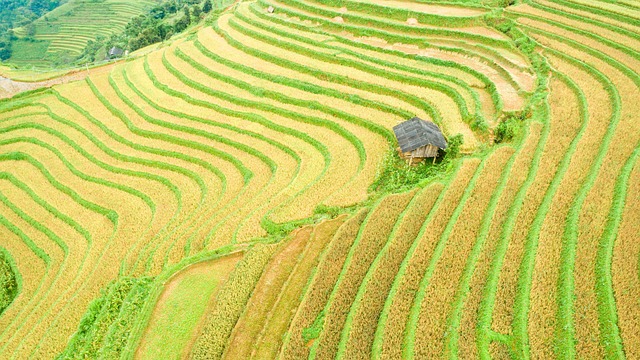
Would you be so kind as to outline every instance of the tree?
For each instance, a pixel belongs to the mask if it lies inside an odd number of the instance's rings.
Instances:
[[[184,18],[187,25],[191,24],[191,19],[190,10],[188,6],[186,4],[183,8],[183,14],[184,12],[183,20]]]
[[[212,9],[212,4],[210,0],[206,0],[203,5],[202,11],[205,13],[209,13]]]
[[[198,21],[202,12],[202,11],[198,5],[194,5],[192,8],[192,14],[195,19],[195,21]]]

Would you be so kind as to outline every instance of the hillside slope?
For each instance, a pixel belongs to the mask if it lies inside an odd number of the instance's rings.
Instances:
[[[146,324],[144,314],[129,317],[130,304],[139,304],[146,283],[163,278],[183,262],[213,251],[248,250],[212,303],[190,354],[197,358],[429,358],[440,357],[591,358],[640,356],[638,246],[640,123],[636,122],[640,93],[640,38],[636,5],[541,0],[500,10],[479,6],[378,1],[261,0],[241,3],[192,36],[98,75],[0,102],[0,238],[21,278],[20,292],[0,317],[0,354],[22,358],[49,358],[62,352],[75,332],[71,357],[94,357],[100,353],[132,355]],[[269,244],[287,229],[311,220],[318,205],[346,207],[365,202],[384,156],[396,143],[390,128],[415,115],[439,123],[447,136],[463,134],[465,150],[487,149],[455,161],[450,170],[432,182],[403,193],[378,196],[351,215],[320,226],[301,242]],[[488,147],[488,128],[494,128],[506,113],[523,119],[521,134],[511,143]],[[116,278],[139,279],[124,287],[106,286]],[[93,302],[99,296],[116,302]]]

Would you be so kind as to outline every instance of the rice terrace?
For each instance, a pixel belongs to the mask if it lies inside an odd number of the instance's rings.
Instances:
[[[0,155],[0,359],[370,359],[640,359],[640,2],[633,0],[0,0]]]

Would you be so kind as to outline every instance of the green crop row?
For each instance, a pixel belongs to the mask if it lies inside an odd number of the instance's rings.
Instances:
[[[221,358],[235,324],[242,314],[252,292],[262,273],[264,268],[275,251],[277,246],[273,245],[257,244],[248,251],[243,259],[239,262],[227,281],[220,290],[211,313],[206,318],[202,332],[196,340],[192,350],[191,357],[195,359],[217,359]]]
[[[239,98],[217,90],[208,87],[190,79],[178,71],[163,56],[163,63],[168,70],[177,78],[187,85],[204,93],[248,108],[257,109],[271,113],[277,114],[293,120],[308,124],[325,127],[348,141],[355,147],[358,152],[361,168],[366,160],[366,152],[361,140],[338,124],[331,121],[281,108],[265,103]],[[270,91],[250,85],[239,80],[234,80],[228,77],[224,77],[224,81],[229,81],[232,85],[247,89],[253,88],[255,91],[267,96],[271,95],[284,100],[286,97]],[[213,77],[215,72],[207,70],[207,75]],[[206,71],[205,67],[199,66],[199,70],[201,69]],[[217,74],[221,77],[224,75]]]
[[[407,34],[455,37],[486,44],[495,47],[507,49],[513,49],[513,45],[506,41],[449,29],[420,27],[420,29],[402,22],[387,21],[382,18],[375,18],[364,15],[348,13],[342,13],[338,11],[323,8],[313,5],[301,0],[287,0],[286,5],[327,18],[333,18],[340,15],[346,22],[366,26],[392,30]],[[269,4],[277,8],[279,12],[283,12],[293,16],[300,16],[287,8],[281,7],[277,4]],[[266,0],[259,0],[259,4],[268,4]],[[323,23],[328,22],[325,19]]]
[[[343,263],[349,252],[363,222],[367,216],[367,210],[362,210],[342,224],[333,237],[322,255],[306,289],[297,312],[285,337],[280,355],[284,359],[294,359],[307,358],[309,354],[309,349],[307,345],[312,340],[316,341],[322,331],[325,313],[324,308],[331,294],[342,268],[339,264]]]
[[[11,304],[16,296],[21,292],[22,286],[22,278],[10,253],[4,248],[0,246],[0,316]]]
[[[270,98],[285,104],[290,104],[302,107],[321,111],[329,115],[365,128],[385,137],[388,140],[392,140],[388,130],[383,127],[365,120],[355,115],[323,105],[317,101],[304,100],[288,96],[278,92],[256,87],[244,81],[230,77],[214,71],[196,62],[190,58],[179,49],[177,49],[175,54],[195,68],[211,77],[245,90],[257,93],[262,97]],[[337,128],[341,125],[331,125],[331,122],[325,121],[327,128]],[[347,131],[343,129],[341,132]],[[312,120],[315,124],[315,119]]]
[[[452,98],[459,108],[464,121],[468,121],[471,116],[468,111],[468,107],[465,100],[456,90],[449,86],[435,81],[426,81],[414,77],[386,71],[381,71],[372,66],[362,64],[366,61],[393,69],[421,75],[427,77],[432,77],[444,81],[448,81],[462,87],[471,93],[475,101],[475,109],[478,114],[480,110],[480,102],[477,93],[470,88],[466,83],[454,77],[414,68],[397,63],[394,63],[352,51],[341,47],[333,46],[298,35],[291,32],[287,32],[266,25],[246,17],[239,12],[236,12],[235,17],[249,24],[266,31],[271,34],[275,34],[303,42],[313,46],[332,50],[352,56],[360,60],[358,61],[343,58],[335,59],[332,61],[342,65],[346,65],[403,83],[419,86],[441,92]],[[322,60],[328,61],[332,57],[318,53]],[[258,10],[252,7],[253,13],[260,14]],[[272,17],[269,19],[278,19]]]
[[[373,14],[379,17],[390,19],[394,19],[403,22],[410,18],[416,18],[422,24],[426,24],[445,27],[464,27],[482,25],[482,16],[478,15],[474,16],[448,16],[419,11],[415,11],[405,8],[399,8],[391,7],[365,2],[349,0],[316,0],[318,3],[335,8],[340,8],[345,7],[350,11]]]
[[[436,123],[442,125],[442,119],[438,110],[434,105],[427,101],[417,97],[398,90],[388,88],[384,86],[359,81],[340,75],[326,73],[261,51],[244,46],[221,29],[215,28],[229,44],[245,52],[277,65],[304,73],[310,74],[324,80],[353,87],[374,93],[391,96],[425,110]],[[331,57],[327,59],[313,52],[262,34],[258,34],[250,30],[245,29],[237,25],[230,21],[230,25],[245,35],[256,38],[278,47],[298,53],[302,55],[314,58],[320,58],[331,63],[342,63],[341,61]],[[386,73],[376,69],[376,71],[382,72],[385,78]]]
[[[218,55],[204,46],[197,38],[194,42],[195,47],[205,56],[218,63],[239,71],[274,83],[283,85],[314,94],[320,94],[350,102],[354,104],[376,109],[404,118],[411,117],[411,114],[402,110],[379,102],[368,100],[354,94],[349,94],[330,88],[324,87],[308,82],[262,72],[245,65],[230,60]],[[384,129],[384,137],[390,137],[389,131]],[[372,126],[371,130],[377,132]],[[364,126],[370,124],[368,121]]]
[[[318,150],[323,155],[325,162],[325,167],[328,166],[331,160],[331,156],[326,146],[304,132],[299,131],[274,123],[263,117],[252,113],[238,112],[224,108],[215,104],[195,99],[187,94],[172,89],[166,85],[162,84],[159,80],[153,73],[147,62],[145,62],[145,71],[152,82],[157,88],[170,95],[181,99],[193,105],[211,109],[222,114],[253,122],[282,133],[293,136],[308,143]]]
[[[126,334],[121,329],[142,310],[145,300],[149,293],[154,278],[137,278],[125,277],[114,281],[102,290],[100,297],[91,302],[87,311],[80,322],[78,330],[71,338],[65,350],[56,359],[73,359],[96,358],[100,356],[106,356],[110,358],[117,358],[126,344]]]

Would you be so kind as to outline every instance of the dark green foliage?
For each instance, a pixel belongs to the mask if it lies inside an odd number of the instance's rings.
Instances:
[[[382,164],[376,179],[370,188],[370,191],[378,191],[383,193],[394,192],[400,192],[413,187],[430,178],[433,178],[448,170],[450,162],[459,155],[460,148],[463,143],[463,137],[460,133],[448,139],[448,147],[445,151],[440,150],[439,155],[434,163],[431,159],[427,159],[416,165],[410,166],[402,159],[398,155],[395,149],[390,149]]]
[[[113,282],[103,289],[100,297],[94,300],[81,320],[78,330],[73,336],[65,349],[56,359],[112,358],[119,358],[122,351],[126,346],[129,339],[129,335],[144,306],[152,287],[153,279],[149,277],[138,278],[124,277]]]
[[[5,309],[9,306],[19,291],[18,281],[8,255],[4,249],[0,248],[0,316]]]
[[[27,32],[28,39],[35,34],[35,28],[32,22],[40,17],[60,5],[60,0],[0,0],[0,62],[8,59],[12,56],[13,51],[16,47],[13,43],[16,39],[11,29],[24,26]]]
[[[211,1],[207,0],[200,6],[201,0],[185,0],[179,1],[169,0],[153,8],[147,13],[131,19],[122,33],[114,34],[108,38],[99,36],[93,41],[88,42],[82,54],[76,59],[79,64],[88,63],[103,60],[108,49],[115,46],[131,52],[153,44],[165,41],[172,36],[185,30],[192,24],[198,22],[203,14],[211,13],[213,6]],[[216,4],[216,8],[225,6],[231,0],[224,0]]]
[[[522,127],[523,123],[522,119],[517,116],[513,115],[508,115],[499,123],[494,132],[495,140],[494,138],[495,143],[499,143],[512,140],[514,138],[519,134]]]
[[[210,0],[206,0],[203,5],[202,11],[205,13],[209,13],[212,9],[212,4]]]

